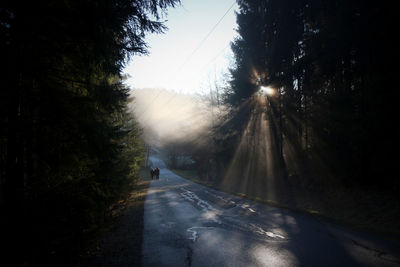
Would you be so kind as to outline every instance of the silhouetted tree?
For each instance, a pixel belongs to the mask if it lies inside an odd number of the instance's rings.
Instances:
[[[399,182],[391,178],[395,162],[390,152],[392,147],[397,145],[397,131],[393,128],[396,100],[394,95],[396,86],[395,76],[397,61],[391,59],[397,53],[393,44],[395,14],[388,4],[366,1],[267,0],[263,1],[247,0],[238,0],[239,10],[237,16],[238,38],[231,44],[236,63],[231,70],[231,85],[225,94],[225,101],[233,108],[228,129],[239,129],[235,134],[239,137],[251,114],[244,117],[242,107],[247,106],[260,85],[273,85],[279,92],[279,97],[269,97],[270,116],[275,117],[275,134],[284,137],[276,139],[282,149],[295,149],[298,161],[308,165],[310,169],[327,172],[339,182],[352,186],[376,186],[390,190],[399,186]],[[220,152],[226,159],[233,156],[225,143],[230,135],[223,124],[220,129]],[[314,172],[314,175],[324,180],[324,172]],[[325,164],[324,168],[317,168],[317,158]],[[237,139],[231,137],[230,146],[235,146]]]
[[[174,6],[178,1],[174,0],[94,1],[72,1],[47,1],[28,8],[0,8],[0,56],[1,60],[0,121],[0,174],[2,221],[3,245],[22,256],[12,258],[13,262],[41,262],[51,255],[56,257],[60,254],[67,256],[76,250],[82,231],[98,224],[110,204],[125,194],[138,176],[138,167],[144,155],[138,128],[127,108],[129,90],[123,83],[122,68],[131,55],[147,53],[144,37],[146,32],[162,33],[166,28],[160,20],[168,6]],[[69,265],[69,256],[63,264]]]

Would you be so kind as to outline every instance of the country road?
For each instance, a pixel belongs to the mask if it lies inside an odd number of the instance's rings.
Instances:
[[[142,266],[304,266],[400,266],[400,242],[387,239],[349,229],[319,220],[310,216],[269,206],[211,189],[184,179],[169,171],[160,159],[152,156],[153,165],[160,167],[160,179],[152,181],[149,187],[144,209],[144,220]]]

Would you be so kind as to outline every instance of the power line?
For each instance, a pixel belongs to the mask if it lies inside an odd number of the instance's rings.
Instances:
[[[194,55],[202,46],[209,37],[214,31],[233,7],[236,3],[236,0],[232,2],[232,4],[223,15],[216,23],[206,35],[199,43],[195,49],[192,52],[184,61],[181,66],[177,69],[175,74],[173,75],[171,75],[171,77],[169,80],[176,77],[176,76],[189,61]],[[226,48],[225,46],[224,50]]]
[[[233,1],[232,5],[231,5],[223,15],[211,29],[207,34],[200,42],[197,47],[193,50],[191,54],[185,59],[184,63],[180,66],[175,75],[187,64],[192,57],[202,46],[208,38],[214,31],[224,18],[229,12],[233,7],[235,5],[236,1]],[[217,59],[225,50],[230,44],[229,44],[223,48],[214,58],[201,69],[202,70]],[[176,96],[174,96],[167,102],[169,102]]]
[[[214,31],[228,13],[233,7],[235,5],[236,1],[235,0],[232,4],[224,14],[212,28],[207,34],[200,42],[198,45],[186,59],[183,64],[182,64],[178,70],[178,72],[185,66],[192,57],[202,46],[208,38]]]
[[[231,43],[227,44],[224,48],[219,51],[219,53],[214,56],[207,64],[203,65],[203,67],[199,70],[201,71],[208,67],[208,66],[216,61],[218,57],[220,57],[230,45],[230,44]]]
[[[214,31],[221,22],[233,7],[236,3],[236,0],[232,2],[232,4],[223,15],[211,29],[207,34],[199,43],[195,49],[192,52],[185,60],[182,65],[181,65],[177,71],[177,73],[186,65],[193,56],[202,46],[209,37]],[[149,109],[150,107],[159,96],[161,94],[161,90],[147,107],[138,117],[142,117]],[[213,62],[226,48],[226,47],[212,60]],[[175,96],[174,94],[168,101],[168,104]]]

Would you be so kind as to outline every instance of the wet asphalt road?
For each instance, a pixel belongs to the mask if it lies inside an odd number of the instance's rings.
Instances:
[[[348,229],[318,220],[310,216],[268,206],[215,190],[193,183],[176,175],[167,169],[162,161],[154,157],[151,159],[154,165],[160,167],[160,179],[152,181],[145,201],[142,264],[146,266],[302,266],[400,266],[400,242],[386,239]]]

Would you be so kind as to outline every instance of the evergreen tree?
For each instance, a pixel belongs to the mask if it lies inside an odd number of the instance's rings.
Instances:
[[[395,165],[390,152],[390,146],[397,144],[397,130],[391,129],[395,111],[395,82],[394,75],[397,65],[389,58],[396,53],[393,44],[395,14],[388,5],[367,1],[268,0],[262,1],[238,0],[239,10],[237,17],[239,37],[231,44],[236,63],[231,70],[231,85],[225,94],[226,101],[236,112],[231,112],[230,123],[237,129],[243,129],[252,114],[242,117],[241,107],[252,104],[251,100],[260,85],[271,85],[278,91],[278,97],[268,97],[270,117],[275,119],[275,135],[280,136],[276,141],[281,150],[281,157],[285,149],[295,149],[297,160],[303,165],[308,164],[311,169],[325,170],[314,175],[321,177],[332,176],[339,182],[351,186],[377,186],[386,190],[398,188],[399,183],[390,178]],[[229,136],[222,125],[220,131],[220,147],[225,147],[223,138]],[[324,168],[317,167],[318,162],[324,162]],[[381,177],[377,184],[376,177]],[[236,139],[230,145],[235,145]]]
[[[4,232],[2,242],[11,251],[23,256],[14,257],[11,261],[41,262],[50,255],[68,255],[76,252],[82,232],[103,220],[104,213],[112,202],[124,196],[138,177],[138,169],[144,154],[137,125],[127,109],[129,90],[122,82],[122,69],[131,55],[147,53],[144,37],[147,32],[162,33],[166,28],[160,20],[167,7],[176,5],[177,0],[93,1],[72,1],[47,1],[30,8],[0,8],[0,38],[2,66],[2,84],[0,92],[0,148],[1,206],[4,217],[2,228]],[[68,258],[64,263],[69,264]]]

